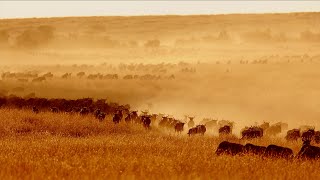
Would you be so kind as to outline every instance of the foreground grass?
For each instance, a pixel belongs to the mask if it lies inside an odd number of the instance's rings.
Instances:
[[[116,126],[111,123],[109,118],[106,122],[99,123],[89,116],[85,117],[46,113],[35,115],[28,111],[24,111],[0,109],[0,123],[2,131],[0,142],[0,179],[59,179],[63,178],[70,179],[147,179],[233,179],[303,179],[320,178],[320,161],[306,161],[275,159],[265,159],[254,156],[233,157],[227,156],[216,156],[214,152],[218,144],[223,140],[216,137],[202,136],[190,138],[184,135],[167,134],[155,129],[148,131],[139,126],[122,124]],[[296,152],[300,149],[300,143],[288,143],[280,139],[265,139],[252,141],[257,144],[266,145],[271,143],[288,146]],[[16,130],[22,127],[28,127],[28,131],[22,132]],[[245,143],[238,140],[231,139],[236,142]]]

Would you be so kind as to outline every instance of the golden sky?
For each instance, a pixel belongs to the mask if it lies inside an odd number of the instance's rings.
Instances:
[[[93,16],[116,15],[126,16],[129,15],[153,15],[176,14],[186,15],[187,14],[217,14],[240,13],[251,13],[284,12],[320,12],[320,1],[297,1],[299,0],[291,1],[239,1],[241,0],[233,1],[154,1],[150,0],[148,1],[0,1],[0,18],[15,18],[38,17],[74,16]]]

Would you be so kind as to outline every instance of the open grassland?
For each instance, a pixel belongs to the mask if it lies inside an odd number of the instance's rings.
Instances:
[[[218,133],[208,130],[204,136],[187,137],[187,128],[180,134],[160,129],[152,123],[151,130],[146,130],[141,125],[121,123],[117,125],[113,124],[110,115],[101,123],[91,115],[83,116],[76,114],[53,113],[41,111],[37,114],[32,113],[31,109],[8,109],[3,106],[0,110],[0,179],[320,179],[320,161],[308,161],[265,158],[253,155],[237,156],[216,156],[215,152],[219,143],[225,140],[242,144],[250,143],[264,146],[274,144],[291,148],[296,155],[302,146],[301,142],[288,142],[284,139],[285,131],[275,137],[265,137],[253,140],[239,140],[240,130],[246,126],[256,125],[266,121],[272,124],[278,122],[288,123],[290,129],[305,125],[313,126],[319,131],[320,97],[319,77],[320,59],[320,13],[291,13],[287,14],[248,14],[236,15],[109,17],[80,17],[25,19],[0,19],[0,96],[11,96],[73,99],[84,98],[107,99],[107,103],[114,102],[131,105],[131,110],[149,110],[150,114],[164,113],[182,121],[185,115],[195,116],[196,125],[204,118],[224,119],[236,122],[232,137],[217,137]],[[118,79],[96,78],[100,76],[105,76],[117,74]],[[134,79],[124,79],[128,75],[141,77]],[[85,73],[80,78],[77,74],[81,72]],[[27,78],[26,74],[36,75]],[[25,73],[19,78],[18,73]],[[53,76],[43,78],[48,74]]]
[[[91,116],[84,117],[75,115],[45,113],[35,114],[28,110],[0,109],[1,130],[0,149],[0,177],[4,179],[13,178],[41,179],[46,178],[59,179],[63,178],[70,179],[115,178],[146,179],[160,178],[179,179],[210,179],[214,178],[233,179],[319,179],[320,161],[308,161],[277,159],[271,159],[248,155],[244,156],[218,156],[214,154],[218,144],[225,139],[243,144],[250,141],[239,140],[235,137],[225,138],[220,138],[209,135],[189,137],[184,134],[179,135],[162,131],[154,127],[150,130],[146,130],[138,125],[121,123],[115,126],[109,118],[100,123]],[[263,138],[251,141],[251,143],[262,145],[275,144],[290,147],[297,153],[301,146],[300,142],[287,143],[283,138]]]

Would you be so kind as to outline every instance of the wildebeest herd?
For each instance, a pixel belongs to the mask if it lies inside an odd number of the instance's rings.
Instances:
[[[120,105],[116,103],[107,103],[105,99],[94,100],[90,98],[79,99],[75,100],[36,98],[30,98],[26,99],[15,96],[8,97],[0,97],[0,107],[24,109],[30,109],[37,114],[41,112],[50,111],[53,113],[77,113],[83,116],[92,115],[99,121],[104,121],[108,115],[112,118],[113,123],[117,124],[124,120],[127,123],[133,123],[140,124],[148,130],[152,126],[167,130],[176,132],[180,134],[184,131],[184,125],[188,126],[187,134],[191,136],[199,134],[204,135],[208,131],[215,131],[219,132],[219,136],[232,136],[232,130],[234,126],[234,122],[226,120],[208,119],[209,118],[203,119],[198,125],[194,121],[194,117],[186,116],[183,121],[178,120],[171,116],[167,116],[163,114],[149,114],[148,111],[142,111],[140,115],[137,111],[130,111],[130,105]],[[215,153],[218,155],[224,154],[233,155],[254,154],[266,157],[277,157],[290,158],[294,157],[292,149],[275,145],[270,145],[266,147],[249,144],[244,145],[223,141],[219,146]],[[302,126],[298,129],[288,130],[285,139],[288,141],[296,141],[300,139],[303,141],[303,145],[300,151],[295,157],[313,159],[320,158],[320,147],[312,146],[311,142],[318,144],[320,143],[320,131],[315,131],[315,128],[310,126]],[[264,136],[274,136],[282,132],[289,127],[286,123],[279,122],[271,125],[267,122],[261,123],[263,124],[244,128],[241,132],[241,139],[249,139],[260,138]]]
[[[311,140],[312,139],[303,139],[303,145],[297,155],[295,156],[292,150],[293,149],[272,144],[266,147],[264,146],[259,146],[248,143],[245,145],[240,144],[236,143],[233,143],[226,141],[221,142],[218,147],[216,151],[217,156],[218,155],[224,155],[222,154],[231,155],[241,155],[250,154],[257,155],[265,157],[284,158],[289,159],[293,158],[304,159],[319,159],[320,157],[320,147],[314,146],[310,144]]]

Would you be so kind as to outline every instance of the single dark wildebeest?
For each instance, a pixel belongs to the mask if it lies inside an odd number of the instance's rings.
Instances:
[[[145,115],[141,117],[142,122],[144,127],[146,128],[150,128],[151,120],[150,116],[146,115]]]
[[[86,115],[90,113],[89,109],[87,107],[83,107],[82,109],[81,107],[80,114],[81,115]]]
[[[116,124],[120,123],[121,119],[121,117],[117,112],[113,117],[113,122]]]
[[[285,138],[286,138],[286,140],[290,141],[294,141],[298,140],[301,136],[300,131],[299,129],[294,129],[287,131],[287,134]]]
[[[227,141],[224,141],[220,143],[215,153],[218,155],[224,155],[222,154],[231,155],[238,155],[243,153],[244,151],[244,146],[240,144],[235,143],[231,143]]]
[[[314,129],[310,129],[302,133],[301,137],[303,141],[311,140],[314,136],[315,134],[315,130]]]
[[[305,159],[319,159],[320,157],[320,147],[310,145],[311,140],[305,140],[303,143],[303,145],[297,156],[298,158]]]
[[[219,129],[219,135],[227,135],[231,134],[231,130],[232,132],[231,127],[232,126],[226,125],[220,128]]]
[[[56,107],[51,107],[50,110],[52,113],[58,113],[59,111],[60,110]]]
[[[33,106],[32,111],[36,114],[38,114],[39,113],[39,109],[37,107]]]
[[[100,121],[103,121],[105,119],[106,115],[106,113],[102,112],[100,112],[97,116],[96,118]]]
[[[205,125],[197,125],[196,127],[197,129],[197,133],[199,133],[203,135],[205,134],[206,130],[206,129]]]
[[[189,129],[188,134],[189,136],[199,134],[205,135],[203,134],[206,132],[206,128],[205,125],[197,125],[196,127]]]
[[[314,135],[314,139],[315,143],[320,144],[320,131],[316,131]]]
[[[263,129],[259,127],[250,127],[245,129],[241,132],[242,136],[242,139],[248,139],[259,138],[263,137]]]
[[[294,156],[293,153],[292,149],[285,147],[274,145],[269,145],[266,149],[264,155],[267,157],[284,158],[292,158]]]
[[[174,126],[175,130],[175,132],[181,133],[184,129],[184,124],[186,123],[178,122],[179,123],[175,124],[175,128]]]

